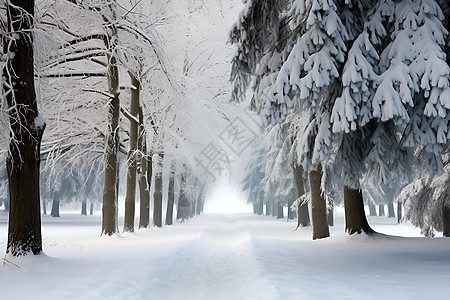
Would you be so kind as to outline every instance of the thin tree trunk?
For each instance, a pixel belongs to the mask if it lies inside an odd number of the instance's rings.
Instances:
[[[10,200],[9,191],[8,189],[7,197],[4,203],[5,209],[6,212],[10,212]]]
[[[273,217],[277,216],[277,210],[278,206],[277,203],[274,202],[276,201],[272,201],[272,211],[271,209],[272,215]]]
[[[393,202],[389,202],[391,203],[388,203],[388,217],[391,218],[395,218],[395,215]]]
[[[384,204],[379,204],[379,211],[378,215],[381,216],[385,216],[384,208]]]
[[[327,220],[327,208],[326,201],[321,190],[322,169],[320,164],[317,171],[311,171],[309,176],[310,180],[311,199],[312,217],[313,239],[318,239],[325,238],[330,236],[329,232],[329,228]]]
[[[289,197],[287,207],[288,213],[288,217],[287,215],[288,220],[292,220],[295,219],[295,212],[291,210],[291,206],[292,206],[295,200],[296,199],[290,198]]]
[[[278,204],[277,207],[277,219],[279,219],[284,218],[284,212],[283,210],[284,206],[282,204]]]
[[[443,236],[446,237],[450,237],[450,207],[448,206],[443,206]]]
[[[377,216],[376,206],[371,202],[369,200],[368,207],[369,205],[370,216]]]
[[[266,216],[270,216],[272,213],[272,206],[273,206],[271,202],[269,201],[267,202],[266,203]]]
[[[262,196],[258,193],[257,195],[258,199],[258,209],[257,214],[259,215],[263,215],[264,213],[264,200]]]
[[[109,91],[112,96],[108,105],[108,129],[106,137],[106,146],[104,162],[104,183],[103,192],[102,215],[102,234],[111,236],[118,231],[118,192],[117,188],[118,180],[118,159],[119,137],[119,114],[120,110],[119,91],[119,73],[116,64],[116,60],[114,56],[109,56],[108,75],[108,79]]]
[[[174,192],[175,186],[175,169],[176,165],[174,159],[171,164],[170,175],[169,173],[168,192],[168,200],[166,212],[166,217],[165,224],[168,225],[173,225],[173,216],[174,204],[175,196]]]
[[[402,202],[398,201],[397,204],[397,222],[400,223],[402,218]]]
[[[256,202],[252,202],[253,212],[255,214],[257,214],[258,210],[257,203]]]
[[[190,214],[189,211],[190,208],[189,201],[186,196],[186,174],[182,173],[181,177],[181,181],[177,211],[177,220],[181,219],[182,222],[187,219],[188,219]]]
[[[334,203],[335,202],[331,201],[328,206],[327,208],[328,214],[327,212],[327,217],[328,225],[330,226],[334,226]]]
[[[86,216],[87,214],[87,200],[85,199],[82,201],[81,214],[82,215]]]
[[[359,233],[364,232],[369,234],[375,232],[368,224],[364,209],[364,205],[363,198],[361,190],[357,190],[344,186],[344,204],[345,212],[346,232],[350,234]]]
[[[54,217],[60,217],[59,209],[60,205],[60,200],[55,198],[56,199],[53,199],[51,212],[51,216]]]
[[[135,207],[136,197],[136,181],[137,167],[138,133],[139,125],[137,121],[139,117],[139,108],[140,86],[139,81],[130,73],[132,89],[131,87],[130,115],[135,118],[130,120],[130,129],[129,150],[127,158],[128,167],[127,172],[127,187],[125,201],[125,206],[124,225],[123,232],[134,232]]]
[[[143,124],[143,119],[142,110],[140,109],[139,119],[141,125],[141,131],[139,135],[139,145],[141,156],[138,167],[139,181],[140,203],[140,207],[139,228],[148,228],[150,221],[150,187],[147,180],[148,172],[148,161],[146,141],[145,132],[142,128]]]
[[[41,218],[40,209],[39,177],[40,173],[40,149],[42,136],[45,129],[45,122],[38,112],[35,90],[34,77],[33,27],[34,13],[34,0],[11,0],[6,2],[7,30],[11,36],[7,36],[9,42],[3,42],[4,53],[11,53],[8,58],[4,67],[8,71],[9,75],[4,72],[4,81],[8,81],[13,90],[5,94],[6,101],[9,109],[11,139],[6,163],[9,183],[10,208],[9,212],[8,237],[6,252],[15,256],[26,255],[31,252],[36,255],[42,252]]]
[[[204,185],[202,185],[201,188],[198,200],[198,204],[196,210],[197,215],[199,215],[203,212],[204,198]]]
[[[44,198],[42,201],[42,206],[43,214],[46,215],[47,215],[47,212],[46,201]],[[5,201],[5,210],[6,208],[6,199]]]
[[[162,190],[163,184],[162,180],[163,162],[163,158],[164,156],[161,152],[158,156],[157,161],[157,165],[156,163],[157,169],[155,174],[154,189],[154,197],[153,216],[153,220],[154,226],[158,227],[162,227]]]
[[[302,226],[300,227],[305,227],[310,225],[310,220],[308,208],[308,204],[306,203],[298,207],[297,214],[297,227]],[[293,169],[294,175],[294,179],[298,197],[302,196],[304,193],[303,172],[303,170],[302,166],[298,166],[294,165]]]
[[[94,202],[91,202],[90,205],[90,213],[88,214],[93,215],[94,206]]]

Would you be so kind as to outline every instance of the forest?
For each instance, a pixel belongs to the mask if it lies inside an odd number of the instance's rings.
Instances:
[[[296,238],[286,233],[293,231],[304,248],[315,253],[314,261],[331,254],[330,261],[340,260],[323,247],[370,252],[377,259],[405,252],[408,247],[416,247],[417,257],[426,257],[426,251],[435,251],[435,259],[445,267],[450,261],[442,258],[450,235],[450,4],[445,0],[192,0],[180,1],[136,0],[0,0],[1,23],[0,170],[0,233],[4,265],[16,270],[31,257],[44,257],[28,264],[29,268],[52,265],[57,274],[65,265],[54,261],[51,254],[58,240],[49,243],[48,234],[62,237],[59,243],[91,245],[112,242],[110,249],[117,256],[129,241],[151,250],[153,243],[158,243],[149,265],[155,266],[158,255],[166,250],[195,264],[203,290],[186,295],[187,299],[212,298],[207,272],[226,277],[226,260],[242,278],[252,278],[250,292],[229,293],[230,286],[219,285],[219,299],[266,299],[295,298],[288,287],[266,291],[257,297],[258,287],[274,276],[264,256],[299,251],[286,241]],[[235,210],[251,208],[252,216],[224,216],[225,210],[209,213],[207,207],[222,200]],[[78,234],[72,243],[57,230],[72,230],[68,221],[89,231],[89,244]],[[233,257],[234,242],[240,254],[248,258],[258,276],[237,266],[242,262]],[[195,255],[224,254],[204,270]],[[434,238],[395,239],[405,227],[411,233],[416,226],[420,235]],[[279,240],[264,245],[272,230],[279,230]],[[284,272],[293,273],[292,264],[306,263],[287,260]],[[108,299],[100,291],[98,295],[84,295],[85,299]],[[429,273],[450,276],[448,272],[429,268]],[[108,293],[111,299],[121,299],[129,295]],[[167,297],[165,289],[155,288],[161,299]],[[56,256],[76,259],[68,252],[64,256],[59,248]],[[322,298],[313,293],[299,299]],[[382,244],[392,245],[392,253],[382,248]],[[136,294],[136,299],[145,299],[144,292]],[[145,251],[134,247],[140,258]],[[179,263],[189,272],[192,265]],[[363,288],[349,295],[356,298]],[[338,268],[328,271],[338,277]],[[178,270],[176,263],[165,267]],[[437,247],[427,250],[427,242]],[[167,298],[179,299],[182,293]],[[223,229],[227,224],[236,230]]]

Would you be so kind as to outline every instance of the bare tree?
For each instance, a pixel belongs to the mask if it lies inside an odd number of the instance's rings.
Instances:
[[[10,133],[10,142],[7,160],[7,166],[9,185],[10,207],[8,233],[7,252],[15,256],[25,255],[31,252],[36,255],[42,252],[39,185],[40,146],[44,130],[46,126],[44,119],[38,112],[34,80],[34,58],[32,29],[34,21],[34,0],[11,0],[6,3],[7,20],[5,37],[3,42],[4,50],[7,60],[2,71],[3,83],[3,91],[2,95],[6,100],[6,104],[9,117]]]

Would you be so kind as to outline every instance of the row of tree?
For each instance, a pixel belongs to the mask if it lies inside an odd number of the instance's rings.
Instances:
[[[40,194],[54,198],[55,203],[75,197],[87,198],[102,194],[102,235],[112,235],[118,232],[118,194],[121,176],[126,178],[124,232],[134,232],[136,191],[139,192],[140,213],[139,228],[147,228],[150,224],[150,205],[154,227],[173,223],[174,203],[178,209],[176,218],[184,220],[202,211],[206,186],[211,180],[196,160],[196,155],[202,151],[206,140],[210,139],[230,120],[219,102],[227,95],[216,87],[223,81],[223,76],[195,79],[213,64],[225,65],[224,54],[216,55],[211,47],[197,48],[209,28],[194,33],[187,20],[204,16],[219,21],[213,13],[225,17],[222,9],[223,1],[213,10],[204,9],[202,1],[192,0],[182,4],[163,1],[68,0],[62,1],[40,1],[25,0],[3,2],[2,32],[3,42],[2,73],[1,124],[8,136],[2,136],[1,142],[9,145],[9,150],[1,152],[7,155],[10,207],[7,252],[15,256],[43,252],[40,230]],[[163,40],[157,29],[172,38],[172,51],[163,49]],[[197,93],[202,81],[216,84],[213,88]],[[217,128],[204,126],[211,119],[215,120]],[[126,176],[120,175],[120,161],[125,165]],[[45,181],[40,180],[41,158],[43,162],[41,168]],[[167,209],[164,219],[163,212],[164,201]],[[193,36],[194,40],[183,43]],[[187,25],[180,28],[180,22]]]
[[[233,101],[240,101],[245,98],[247,90],[251,90],[250,108],[260,115],[267,125],[263,134],[265,142],[255,145],[255,160],[250,163],[245,183],[251,198],[262,213],[262,203],[272,199],[280,203],[298,198],[296,205],[299,225],[309,225],[307,203],[311,202],[313,233],[313,239],[328,237],[327,210],[335,204],[343,204],[345,208],[346,231],[350,233],[373,232],[366,219],[364,208],[364,197],[371,203],[391,203],[405,186],[417,178],[422,178],[401,194],[399,200],[406,203],[406,217],[429,234],[435,229],[444,230],[444,235],[450,236],[449,222],[450,218],[448,162],[450,134],[450,57],[449,26],[450,10],[447,0],[351,0],[347,1],[323,0],[280,0],[272,1],[248,0],[231,31],[230,40],[238,49],[232,63]],[[304,189],[305,178],[310,186]]]

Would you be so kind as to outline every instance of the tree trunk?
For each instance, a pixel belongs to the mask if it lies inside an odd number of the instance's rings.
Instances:
[[[310,220],[308,208],[308,204],[306,203],[298,207],[297,214],[297,227],[302,226],[300,227],[305,227],[310,225]],[[294,179],[298,197],[302,196],[304,193],[303,172],[303,170],[302,166],[298,166],[294,165],[293,169],[294,175]]]
[[[446,237],[450,237],[450,207],[448,206],[443,206],[443,236]]]
[[[5,210],[6,212],[10,212],[10,200],[9,191],[8,189],[7,197],[4,203]]]
[[[81,211],[81,215],[82,215],[86,216],[87,214],[87,200],[85,199],[83,199],[82,204]]]
[[[252,202],[253,212],[255,214],[257,214],[258,210],[257,203],[256,202]]]
[[[284,212],[283,210],[284,206],[282,204],[278,204],[277,207],[277,219],[279,219],[284,218]]]
[[[369,225],[365,215],[363,198],[361,190],[357,190],[344,186],[344,202],[345,214],[346,230],[351,236],[351,234],[364,232],[368,234],[374,233],[373,229]]]
[[[9,184],[10,207],[8,229],[8,238],[6,252],[15,256],[26,255],[31,252],[36,255],[42,252],[41,218],[40,209],[39,177],[40,173],[40,149],[42,137],[45,127],[45,121],[38,112],[35,90],[34,79],[33,24],[34,16],[34,0],[11,0],[6,2],[6,6],[8,41],[3,43],[4,48],[3,53],[11,53],[7,59],[4,68],[7,72],[3,72],[4,79],[12,89],[4,94],[7,102],[10,122],[10,133],[11,139],[6,162]],[[3,89],[8,88],[4,84]]]
[[[369,206],[370,216],[377,216],[376,207],[373,203],[369,201],[368,206]]]
[[[204,185],[202,185],[200,189],[200,191],[198,199],[198,204],[196,208],[196,214],[199,215],[203,212],[204,200]]]
[[[138,133],[139,125],[137,121],[139,117],[139,108],[140,86],[139,81],[130,73],[132,89],[131,87],[130,115],[135,119],[130,120],[130,129],[129,150],[127,158],[128,167],[127,172],[127,185],[125,201],[125,206],[124,225],[123,232],[134,232],[135,207],[136,197],[136,180],[137,167]]]
[[[108,70],[108,78],[109,92],[112,96],[108,105],[108,128],[106,136],[106,145],[104,163],[104,183],[103,192],[102,215],[102,234],[111,236],[118,231],[118,159],[119,137],[119,114],[120,110],[119,91],[119,72],[116,64],[116,60],[114,56],[107,57],[109,61]]]
[[[333,201],[331,201],[328,206],[328,212],[327,217],[328,225],[330,226],[334,226],[334,205]]]
[[[326,201],[321,190],[322,168],[320,164],[317,171],[311,171],[309,176],[310,180],[311,201],[312,213],[312,217],[313,239],[318,239],[325,238],[330,236],[329,232],[329,228],[327,220],[327,208]]]
[[[168,192],[168,200],[166,212],[166,217],[165,224],[168,225],[173,225],[173,213],[175,196],[174,192],[175,184],[175,170],[176,164],[175,166],[175,161],[172,161],[171,166],[170,175],[169,173]]]
[[[143,118],[142,111],[140,108],[139,120],[140,118],[141,129],[138,140],[141,156],[139,162],[138,168],[139,180],[140,204],[139,228],[148,228],[149,224],[150,214],[150,187],[148,183],[147,176],[149,176],[148,171],[148,164],[149,160],[147,154],[147,150],[145,132],[142,128],[143,124]]]
[[[160,153],[157,158],[157,165],[156,163],[157,169],[155,174],[154,187],[154,197],[153,216],[153,220],[154,226],[158,227],[162,227],[162,189],[163,185],[162,178],[163,164],[163,160],[164,154]]]
[[[400,223],[402,218],[402,202],[398,201],[397,204],[397,222]]]
[[[384,204],[379,204],[379,214],[377,215],[381,216],[385,216],[384,208]]]
[[[258,196],[258,209],[257,214],[259,215],[263,215],[264,213],[264,200],[262,196],[258,193],[257,198]]]
[[[287,206],[288,210],[288,220],[292,220],[295,219],[295,212],[290,209],[290,208],[293,204],[295,200],[296,199],[290,198],[289,197]]]
[[[46,215],[47,215],[47,212],[46,201],[44,198],[42,201],[42,206],[43,214]],[[6,199],[5,201],[5,210],[6,208]]]
[[[92,215],[93,215],[94,206],[94,202],[91,202],[90,205],[90,210],[89,214]]]
[[[59,206],[60,208],[60,200],[55,198],[52,203],[51,216],[54,217],[60,217]]]
[[[178,205],[177,210],[177,220],[181,219],[182,222],[187,219],[188,219],[190,214],[189,211],[190,207],[189,202],[186,196],[186,175],[184,172],[181,176],[181,184],[180,188]]]
[[[272,201],[272,210],[271,208],[272,215],[273,217],[277,216],[277,210],[278,206],[277,203],[274,202],[276,201]]]
[[[266,203],[266,216],[270,216],[272,213],[272,206],[273,206],[271,202],[269,201],[267,202]]]
[[[393,202],[389,202],[391,203],[388,203],[388,218],[395,218],[395,215]]]

